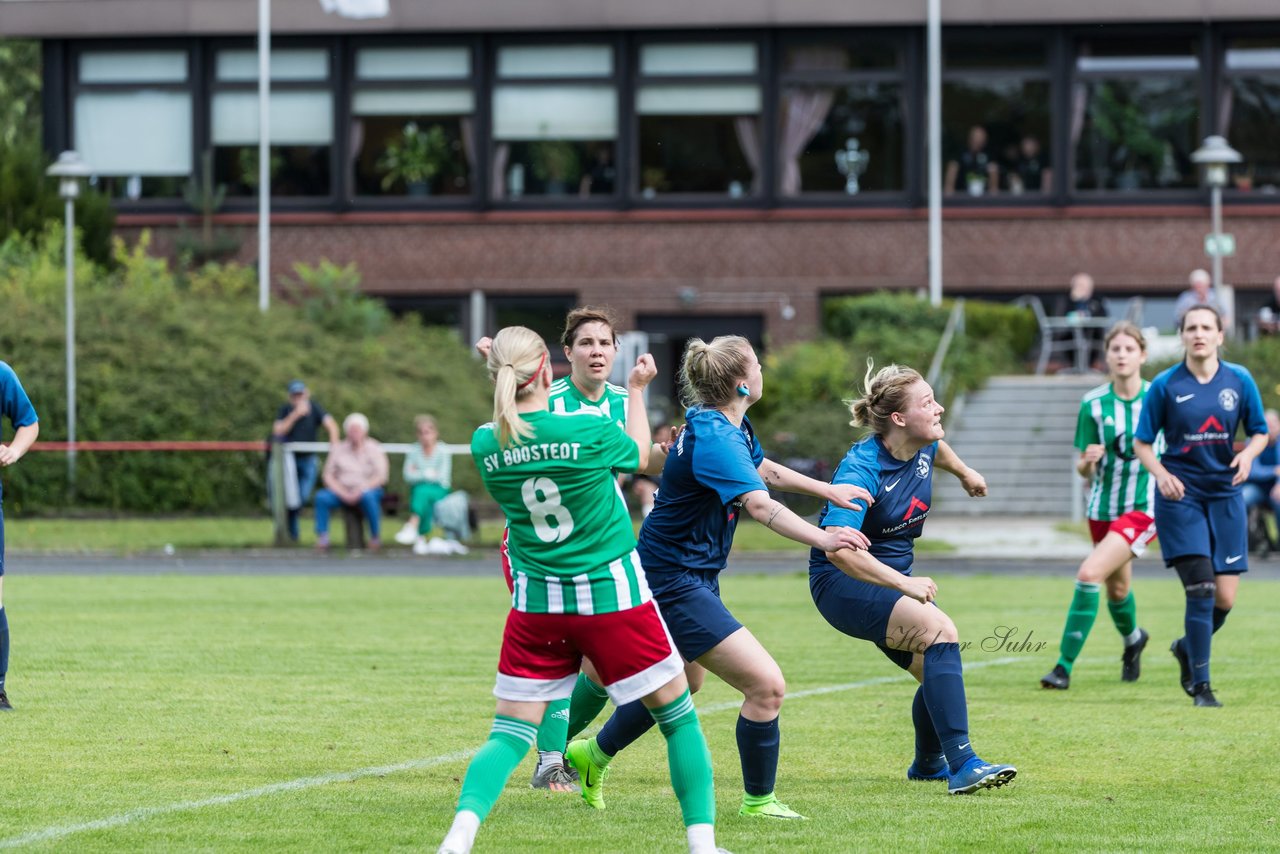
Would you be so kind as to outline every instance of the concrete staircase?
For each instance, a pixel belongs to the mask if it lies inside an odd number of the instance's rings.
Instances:
[[[1071,516],[1075,452],[1072,446],[1079,404],[1084,393],[1106,380],[1102,375],[993,377],[984,389],[972,394],[944,418],[947,429],[947,441],[967,464],[984,475],[990,492],[986,499],[968,499],[956,478],[939,471],[934,479],[934,507],[938,514],[984,516]]]

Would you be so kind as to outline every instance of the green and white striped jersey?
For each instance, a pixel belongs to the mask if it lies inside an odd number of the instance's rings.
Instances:
[[[1103,444],[1105,452],[1095,471],[1088,500],[1087,517],[1099,521],[1113,520],[1133,510],[1151,512],[1154,482],[1134,453],[1134,439],[1143,399],[1151,383],[1144,380],[1138,397],[1128,400],[1118,397],[1111,383],[1098,386],[1085,394],[1080,405],[1074,444],[1081,453],[1091,444]]]
[[[632,523],[613,471],[635,471],[639,462],[639,448],[618,424],[590,408],[571,413],[539,412],[522,415],[536,433],[521,444],[499,448],[497,426],[491,422],[478,428],[472,438],[472,454],[487,490],[502,508],[507,519],[509,557],[514,587],[513,609],[533,613],[599,614],[629,609],[647,602],[651,597],[635,548],[636,542]]]
[[[572,413],[582,411],[593,411],[613,420],[625,429],[628,400],[628,393],[625,388],[605,382],[603,395],[599,400],[594,402],[587,399],[567,376],[553,382],[549,392],[548,410],[558,413]]]

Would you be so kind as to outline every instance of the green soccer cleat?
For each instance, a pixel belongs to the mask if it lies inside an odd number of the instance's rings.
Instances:
[[[606,809],[603,797],[603,784],[608,768],[597,764],[591,759],[587,740],[579,740],[570,744],[565,752],[566,763],[578,773],[582,797],[585,803],[592,808],[600,810]]]
[[[760,817],[781,820],[806,820],[805,816],[801,815],[777,800],[776,796],[770,795],[769,800],[761,804],[749,805],[745,801],[739,811],[739,816],[750,817]]]

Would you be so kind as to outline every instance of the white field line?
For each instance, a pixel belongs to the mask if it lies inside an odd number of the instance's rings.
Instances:
[[[82,832],[115,828],[157,817],[332,784],[428,768],[447,763],[469,759],[477,752],[477,748],[394,764],[300,778],[203,799],[177,802],[155,807],[142,807],[97,820],[78,824],[55,826],[0,840],[0,850],[58,840]],[[786,695],[788,701],[904,681],[913,678],[905,673],[881,677],[793,692]],[[700,715],[740,709],[741,703],[736,700],[697,707]],[[966,671],[1012,663],[1021,659],[1008,657],[964,665]]]

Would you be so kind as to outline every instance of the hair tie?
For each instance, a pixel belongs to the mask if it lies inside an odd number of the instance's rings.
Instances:
[[[534,372],[528,379],[517,386],[517,391],[521,390],[532,383],[540,373],[542,369],[546,359],[548,351],[544,349],[538,365]]]

